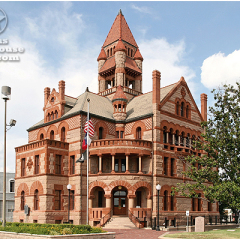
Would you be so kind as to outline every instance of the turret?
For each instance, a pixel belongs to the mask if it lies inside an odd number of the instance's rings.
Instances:
[[[122,121],[120,120],[125,120],[127,115],[126,113],[127,101],[128,101],[126,96],[123,91],[121,86],[120,84],[117,88],[117,90],[112,100],[112,102],[114,109],[113,118],[114,116],[115,120]]]
[[[123,43],[121,38],[120,38],[117,45],[115,49],[115,61],[116,65],[115,76],[116,85],[118,86],[119,85],[124,86],[125,78],[125,71],[126,53],[126,49]]]

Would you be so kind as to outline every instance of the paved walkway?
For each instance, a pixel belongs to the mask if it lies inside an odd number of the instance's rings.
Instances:
[[[113,229],[107,229],[107,228],[103,230],[105,230],[111,232],[116,232],[116,239],[157,239],[163,234],[167,232],[153,230],[149,229]]]

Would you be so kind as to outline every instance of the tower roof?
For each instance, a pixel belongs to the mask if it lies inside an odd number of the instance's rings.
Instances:
[[[115,101],[120,99],[123,100],[127,101],[127,98],[125,94],[122,89],[121,85],[120,84],[117,88],[116,92],[113,97],[112,101]]]
[[[143,62],[143,58],[139,50],[139,48],[138,48],[134,56],[134,60],[142,60]]]
[[[136,47],[138,47],[138,46],[127,23],[121,11],[122,10],[120,10],[111,28],[103,45],[103,47],[104,47],[120,39],[121,38],[122,40],[127,42],[132,45]]]
[[[104,48],[102,48],[100,53],[97,59],[97,61],[102,60],[107,60],[107,57],[105,51],[102,49]]]

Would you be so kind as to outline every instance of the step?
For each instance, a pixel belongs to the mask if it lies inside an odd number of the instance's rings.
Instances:
[[[103,228],[110,229],[136,229],[137,227],[132,223],[128,217],[121,217],[115,216],[110,219],[110,221],[102,228],[105,229]]]

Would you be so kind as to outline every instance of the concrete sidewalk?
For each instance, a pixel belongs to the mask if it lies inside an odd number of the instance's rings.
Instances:
[[[105,228],[104,230],[111,232],[116,232],[115,238],[118,239],[157,239],[162,235],[166,233],[167,232],[153,230],[149,229],[137,229],[139,228],[131,229],[109,229]]]

